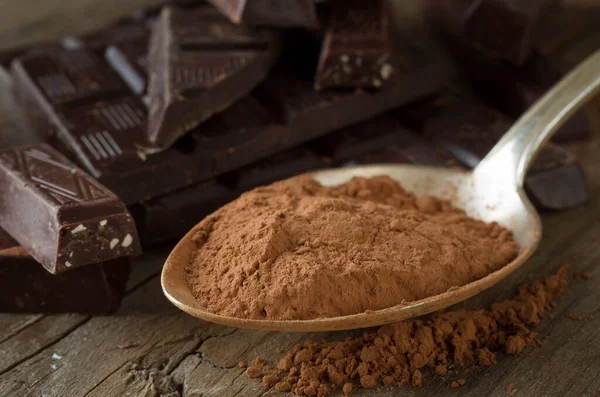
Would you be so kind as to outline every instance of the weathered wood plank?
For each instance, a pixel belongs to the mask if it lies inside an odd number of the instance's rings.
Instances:
[[[20,315],[0,313],[0,343],[11,337],[33,323],[40,320],[44,316],[39,314],[27,315]]]
[[[90,317],[83,315],[74,315],[70,314],[46,316],[42,315],[4,315],[0,316],[0,374],[32,356],[60,339],[87,321]],[[152,251],[134,261],[132,273],[128,282],[127,291],[132,291],[150,278],[155,276],[159,273],[169,248],[160,248]]]

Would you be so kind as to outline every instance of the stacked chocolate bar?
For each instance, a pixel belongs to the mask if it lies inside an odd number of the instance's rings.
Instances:
[[[79,311],[91,313],[108,312],[118,305],[129,269],[126,257],[140,252],[140,243],[147,246],[176,240],[209,213],[252,188],[315,169],[384,162],[456,167],[474,167],[509,127],[517,115],[559,77],[539,55],[526,57],[522,48],[491,58],[490,69],[516,59],[520,65],[504,76],[511,85],[527,88],[501,91],[494,86],[487,103],[471,94],[442,92],[450,80],[447,66],[396,32],[384,1],[336,0],[316,3],[312,0],[213,0],[209,3],[187,1],[148,11],[89,36],[64,38],[61,42],[12,52],[10,66],[15,95],[26,114],[27,146],[15,146],[3,127],[0,131],[0,225],[8,234],[0,234],[0,273],[5,286],[0,311]],[[587,188],[576,159],[566,149],[550,144],[534,164],[526,183],[531,197],[541,208],[564,209],[587,200]],[[472,37],[478,37],[481,17],[473,17]],[[566,138],[583,136],[569,131]],[[521,39],[515,35],[506,46]],[[558,182],[565,188],[553,191]]]

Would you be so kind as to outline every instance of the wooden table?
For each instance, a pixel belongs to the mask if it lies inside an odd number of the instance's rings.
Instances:
[[[150,251],[136,262],[122,307],[116,314],[105,317],[90,317],[82,315],[16,315],[0,314],[0,396],[91,397],[139,396],[148,397],[202,396],[241,397],[284,395],[264,388],[255,380],[247,379],[236,365],[240,361],[249,361],[259,356],[274,360],[280,357],[275,348],[284,348],[303,340],[340,339],[361,331],[320,334],[260,332],[230,328],[206,323],[180,312],[163,297],[159,282],[159,272],[169,247]],[[543,214],[544,236],[540,248],[529,262],[500,285],[460,306],[465,307],[483,307],[494,301],[509,297],[520,283],[546,276],[563,263],[570,263],[577,272],[590,271],[594,277],[589,281],[573,281],[549,319],[544,320],[538,330],[544,342],[541,347],[528,350],[518,358],[499,355],[497,366],[477,370],[465,376],[466,385],[457,390],[448,387],[455,377],[440,377],[426,371],[423,388],[406,387],[383,391],[378,395],[445,396],[506,396],[509,385],[513,384],[515,396],[600,396],[600,274],[600,134],[600,99],[590,106],[596,133],[592,142],[569,145],[579,157],[589,181],[591,198],[589,203],[574,210]],[[600,40],[600,24],[585,23],[580,18],[560,14],[554,19],[540,47],[563,67],[567,68],[598,47]],[[354,396],[371,396],[373,390],[358,390]],[[573,313],[588,319],[581,321],[571,320]],[[35,36],[39,34],[39,25],[34,25]],[[13,34],[24,42],[26,36]]]

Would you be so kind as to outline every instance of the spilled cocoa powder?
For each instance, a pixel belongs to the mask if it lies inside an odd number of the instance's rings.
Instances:
[[[193,240],[197,246],[191,256],[187,272],[187,281],[198,302],[215,314],[244,318],[278,320],[295,320],[340,316],[387,308],[401,303],[419,300],[474,281],[502,267],[516,257],[519,248],[510,231],[495,223],[487,223],[471,218],[448,202],[431,196],[416,198],[389,177],[355,178],[337,187],[323,187],[308,174],[252,190],[204,219],[195,229]]]
[[[335,390],[341,390],[346,395],[356,388],[394,387],[408,385],[421,386],[424,374],[430,371],[442,375],[475,365],[490,367],[496,363],[496,353],[518,355],[527,347],[540,344],[532,327],[536,326],[547,311],[555,306],[553,300],[563,292],[566,286],[570,266],[564,265],[544,280],[540,280],[521,286],[516,296],[512,299],[493,304],[489,310],[460,310],[437,314],[426,320],[412,320],[385,325],[358,338],[326,343],[310,342],[294,346],[272,367],[260,359],[252,361],[246,371],[247,377],[262,378],[263,385],[298,395],[325,397]],[[450,387],[461,387],[467,382],[461,378],[450,383]]]

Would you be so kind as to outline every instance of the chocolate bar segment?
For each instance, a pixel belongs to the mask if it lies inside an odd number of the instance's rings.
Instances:
[[[322,48],[314,87],[318,90],[334,87],[353,88],[379,88],[395,84],[397,80],[397,72],[392,58],[392,48],[390,43],[389,20],[389,13],[385,8],[383,0],[376,0],[367,2],[359,0],[333,2],[330,18]]]
[[[523,64],[531,50],[532,33],[538,20],[543,5],[546,0],[474,0],[464,13],[464,30],[467,37],[473,45],[491,55],[502,58],[517,65]]]
[[[422,103],[406,110],[406,114],[417,118],[426,136],[435,140],[466,165],[473,168],[481,161],[510,127],[512,120],[487,106],[467,98],[443,97],[433,102]],[[557,210],[570,208],[588,200],[588,189],[581,169],[575,157],[566,150],[556,145],[549,144],[543,147],[531,165],[525,180],[525,187],[533,202],[541,208]]]
[[[241,23],[252,26],[265,26],[283,28],[296,28],[317,29],[319,25],[314,0],[208,0],[234,23]]]
[[[133,220],[119,199],[111,192],[74,166],[70,161],[46,144],[38,144],[11,148],[0,151],[0,184],[3,188],[0,192],[0,225],[51,273],[59,273],[68,269],[141,253],[141,249]]]
[[[263,80],[276,60],[279,51],[276,36],[270,32],[260,32],[232,24],[211,8],[183,9],[164,7],[152,39],[149,59],[151,100],[148,121],[148,141],[162,147],[168,147],[177,139],[213,115],[223,110],[250,91]]]
[[[53,275],[44,270],[21,246],[4,231],[0,228],[0,291],[0,312],[15,313],[79,313],[91,315],[101,315],[108,314],[117,309],[124,294],[126,284],[130,271],[130,264],[128,258],[122,258],[102,263],[87,266],[57,275]]]

